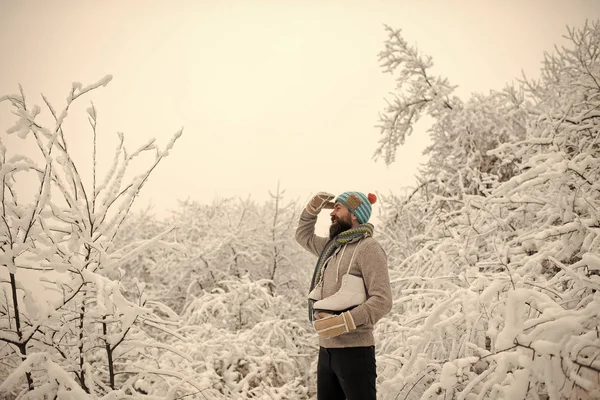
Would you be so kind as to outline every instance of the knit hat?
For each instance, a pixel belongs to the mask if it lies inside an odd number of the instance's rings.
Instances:
[[[337,197],[334,201],[344,204],[349,210],[352,213],[356,216],[359,223],[363,224],[367,222],[371,216],[372,210],[371,204],[375,203],[377,199],[376,195],[371,193],[367,196],[360,192],[344,192]]]

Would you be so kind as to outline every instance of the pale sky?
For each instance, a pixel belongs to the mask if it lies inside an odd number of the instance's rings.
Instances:
[[[562,43],[567,26],[582,26],[586,17],[592,20],[600,18],[600,1],[290,1],[48,1],[0,1],[0,95],[16,93],[20,82],[32,103],[42,105],[41,92],[61,109],[74,80],[88,85],[111,73],[113,80],[107,87],[98,89],[72,109],[66,135],[78,161],[89,165],[81,170],[90,174],[91,131],[85,122],[85,110],[92,100],[98,109],[101,163],[108,164],[113,154],[118,131],[124,132],[128,149],[133,150],[154,136],[162,147],[179,128],[184,127],[183,136],[151,176],[138,199],[138,209],[151,203],[158,212],[174,207],[177,199],[191,198],[208,204],[216,197],[239,196],[265,201],[280,181],[288,198],[306,199],[319,190],[337,193],[349,190],[387,194],[414,184],[418,164],[425,160],[420,154],[428,142],[424,123],[399,151],[392,167],[371,159],[379,138],[378,115],[394,87],[393,78],[382,71],[377,58],[386,37],[383,24],[402,29],[404,38],[434,58],[436,72],[448,77],[464,100],[470,93],[500,89],[524,72],[537,77],[544,51]],[[12,153],[32,148],[33,142],[25,143],[4,132],[14,121],[6,102],[0,105],[0,134]]]

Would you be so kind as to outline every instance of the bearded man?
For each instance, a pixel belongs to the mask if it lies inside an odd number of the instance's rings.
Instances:
[[[320,192],[310,200],[301,215],[295,238],[299,244],[318,258],[311,283],[308,309],[309,317],[319,336],[319,355],[317,371],[317,395],[319,400],[376,400],[376,379],[375,344],[373,332],[374,325],[391,310],[392,300],[386,254],[380,245],[373,237],[374,226],[368,222],[377,196],[370,194],[366,196],[360,192],[345,192],[336,197],[331,193]],[[324,208],[331,209],[331,224],[328,238],[315,235],[315,226],[319,213]]]

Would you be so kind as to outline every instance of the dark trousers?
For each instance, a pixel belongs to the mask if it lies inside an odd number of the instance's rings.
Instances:
[[[367,347],[337,348],[327,348],[320,347],[317,371],[317,400],[376,400],[376,373],[375,350],[374,346]]]

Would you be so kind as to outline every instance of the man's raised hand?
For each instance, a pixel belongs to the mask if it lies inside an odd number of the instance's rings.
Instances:
[[[332,209],[334,204],[332,200],[335,198],[335,195],[325,192],[319,192],[313,197],[306,207],[307,212],[316,217],[323,208]]]

